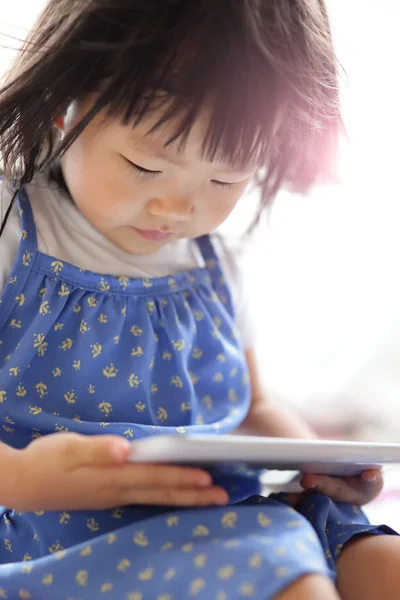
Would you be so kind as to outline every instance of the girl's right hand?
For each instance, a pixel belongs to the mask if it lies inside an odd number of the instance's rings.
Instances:
[[[86,436],[73,433],[55,433],[35,440],[22,450],[7,449],[7,485],[2,487],[0,502],[18,511],[107,509],[125,505],[137,504],[152,505],[193,506],[225,505],[228,501],[228,495],[222,488],[214,487],[210,475],[204,470],[168,465],[162,465],[127,462],[132,447],[123,437],[104,435],[96,436]]]

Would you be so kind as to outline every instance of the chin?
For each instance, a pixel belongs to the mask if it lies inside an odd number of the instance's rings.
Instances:
[[[150,242],[146,244],[130,243],[124,243],[120,241],[118,242],[114,242],[117,247],[129,254],[141,256],[154,254],[158,251],[163,247],[169,244],[172,240],[171,241],[158,243],[154,242]]]

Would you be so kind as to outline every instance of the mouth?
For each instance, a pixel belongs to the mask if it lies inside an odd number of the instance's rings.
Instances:
[[[170,239],[174,234],[170,232],[165,232],[158,230],[145,230],[134,227],[133,229],[144,239],[149,241],[160,242],[164,242]]]

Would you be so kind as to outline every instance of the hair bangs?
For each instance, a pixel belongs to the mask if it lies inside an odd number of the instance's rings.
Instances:
[[[167,124],[172,133],[166,144],[178,140],[182,148],[197,118],[207,115],[202,152],[206,159],[237,165],[259,164],[262,205],[270,204],[281,186],[288,185],[303,192],[318,179],[328,179],[334,171],[338,135],[342,128],[339,107],[338,72],[324,0],[49,0],[21,49],[0,92],[0,155],[6,176],[21,186],[30,181],[36,172],[63,154],[85,128],[101,112],[135,127],[154,106],[161,106],[160,118],[149,133]],[[82,100],[92,94],[95,102],[79,123],[60,140],[54,124],[73,102]]]
[[[148,29],[142,25],[141,36],[127,35],[109,66],[110,75],[104,83],[93,111],[106,107],[108,116],[121,119],[126,124],[136,125],[155,107],[163,109],[159,119],[149,132],[150,134],[169,122],[173,122],[173,132],[166,144],[178,140],[182,148],[196,120],[206,113],[207,125],[203,143],[203,156],[210,161],[220,160],[233,166],[253,164],[264,165],[271,148],[276,130],[277,118],[281,111],[279,107],[280,76],[262,55],[246,27],[246,23],[234,9],[226,10],[227,1],[215,6],[208,4],[209,10],[180,12],[172,22],[168,35],[151,39],[154,23],[148,23]],[[142,35],[147,43],[138,44]]]

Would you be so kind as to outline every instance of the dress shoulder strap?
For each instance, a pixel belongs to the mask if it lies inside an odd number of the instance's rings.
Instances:
[[[230,315],[234,318],[234,309],[232,299],[231,292],[226,282],[219,258],[216,252],[212,241],[210,235],[205,235],[195,239],[208,269],[212,286],[219,298],[219,299],[228,311]]]
[[[24,250],[33,253],[37,251],[37,233],[31,204],[26,189],[22,188],[17,197],[17,201],[19,209],[21,227],[22,231],[21,244],[24,248]]]
[[[31,204],[25,188],[23,186],[12,203],[18,206],[22,234],[21,237],[21,244],[24,248],[24,250],[32,253],[37,251],[37,234]],[[11,193],[11,197],[14,195],[15,191],[14,185],[0,176],[0,182],[9,187]],[[5,210],[8,211],[8,206],[5,206]]]

